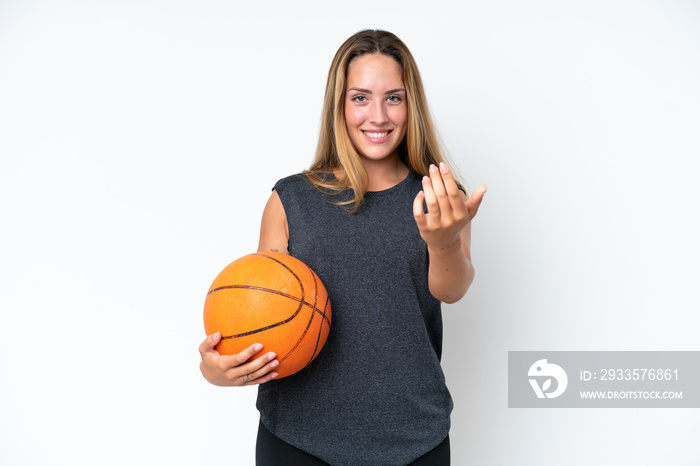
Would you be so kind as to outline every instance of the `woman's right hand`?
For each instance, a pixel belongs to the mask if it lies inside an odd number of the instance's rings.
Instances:
[[[263,349],[263,345],[259,344],[252,345],[239,353],[232,355],[221,355],[215,347],[221,339],[221,332],[210,335],[200,344],[199,349],[201,357],[200,370],[207,381],[218,386],[246,386],[264,383],[276,377],[279,373],[272,371],[279,365],[275,353],[271,352],[252,361],[248,360]]]

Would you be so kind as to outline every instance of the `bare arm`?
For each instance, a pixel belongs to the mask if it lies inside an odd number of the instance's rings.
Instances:
[[[221,341],[221,334],[216,332],[205,339],[200,345],[199,349],[201,357],[200,369],[206,380],[215,385],[224,386],[244,386],[264,383],[279,375],[274,370],[279,364],[275,354],[271,352],[262,357],[249,362],[250,357],[262,351],[264,346],[260,344],[254,344],[237,354],[231,355],[221,355],[216,349],[216,345]],[[287,247],[288,239],[286,216],[281,202],[277,193],[273,192],[264,210],[262,218],[258,251],[275,251],[288,253]]]
[[[258,252],[271,251],[280,252],[288,254],[288,241],[289,237],[287,221],[285,211],[277,192],[273,191],[264,209],[261,224]]]
[[[483,185],[478,187],[469,199],[459,189],[447,166],[441,163],[440,170],[431,165],[430,176],[423,179],[423,191],[414,199],[414,216],[421,234],[428,247],[429,257],[429,285],[432,296],[444,302],[451,303],[459,301],[466,293],[474,278],[474,269],[471,262],[470,246],[471,234],[471,220],[476,214],[487,188]],[[429,210],[426,214],[423,209],[424,200]]]
[[[459,239],[452,247],[443,250],[429,247],[429,287],[434,297],[446,303],[453,303],[458,301],[465,295],[475,276],[475,271],[470,259],[469,246],[471,224],[467,224],[460,235]]]

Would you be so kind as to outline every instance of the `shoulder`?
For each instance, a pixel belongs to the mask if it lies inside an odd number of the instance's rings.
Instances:
[[[327,201],[329,196],[334,197],[337,195],[348,191],[348,189],[343,187],[338,187],[338,181],[331,172],[319,171],[306,171],[285,177],[279,180],[272,189],[280,195],[284,203],[285,198],[302,196],[311,197]]]
[[[291,186],[296,186],[303,182],[307,177],[302,173],[297,173],[285,177],[278,180],[273,187],[273,190],[278,191],[278,192],[287,188]]]

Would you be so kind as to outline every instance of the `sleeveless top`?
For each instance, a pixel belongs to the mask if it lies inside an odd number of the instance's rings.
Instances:
[[[442,345],[442,322],[440,302],[431,295],[428,286],[428,249],[420,235],[412,213],[413,199],[422,188],[421,177],[412,173],[402,182],[384,191],[368,192],[357,213],[350,213],[346,207],[331,204],[352,198],[352,192],[330,195],[318,190],[302,173],[279,180],[274,187],[282,202],[289,228],[288,252],[313,268],[327,289],[331,301],[332,321],[326,344],[314,361],[296,374],[259,385],[257,404],[263,425],[280,439],[333,465],[405,465],[436,447],[448,436],[453,405],[440,364]]]

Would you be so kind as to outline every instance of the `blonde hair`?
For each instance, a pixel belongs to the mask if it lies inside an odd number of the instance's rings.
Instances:
[[[395,34],[381,30],[362,30],[346,40],[337,51],[330,67],[326,86],[319,139],[313,163],[305,173],[312,183],[328,192],[337,194],[351,188],[354,192],[354,199],[337,204],[344,205],[354,204],[353,212],[357,211],[367,192],[368,177],[360,158],[348,135],[344,115],[347,72],[352,59],[367,54],[382,54],[394,59],[402,67],[402,80],[406,90],[407,116],[406,134],[398,149],[400,160],[413,172],[419,175],[428,175],[431,163],[437,165],[445,159],[437,133],[431,118],[419,70],[409,49]],[[329,174],[340,167],[344,175],[339,181],[330,179]]]

